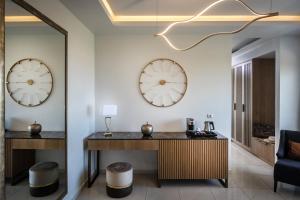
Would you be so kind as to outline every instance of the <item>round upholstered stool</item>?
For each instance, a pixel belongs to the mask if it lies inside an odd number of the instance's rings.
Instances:
[[[49,195],[53,193],[58,189],[59,185],[59,173],[58,164],[55,162],[41,162],[32,166],[29,170],[29,178],[30,192],[32,196],[40,197]]]
[[[115,198],[121,198],[127,196],[132,192],[133,184],[133,170],[131,164],[124,162],[119,162],[109,165],[106,169],[106,189],[108,196]]]

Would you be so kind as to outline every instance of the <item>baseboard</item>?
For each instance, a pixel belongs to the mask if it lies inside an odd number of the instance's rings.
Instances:
[[[64,200],[70,200],[68,199],[72,200],[76,200],[79,196],[80,194],[83,190],[83,189],[87,187],[87,179],[84,181],[83,182],[77,191],[78,192],[76,192],[71,196],[68,198],[64,198]]]

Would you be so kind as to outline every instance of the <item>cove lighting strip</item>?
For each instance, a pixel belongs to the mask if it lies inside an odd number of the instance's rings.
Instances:
[[[185,51],[193,48],[204,41],[214,36],[221,35],[225,35],[234,34],[240,32],[256,21],[261,20],[259,19],[269,18],[274,16],[278,16],[279,14],[278,12],[268,13],[264,14],[256,12],[241,0],[218,0],[208,6],[196,15],[188,19],[181,21],[177,21],[172,23],[168,26],[165,29],[165,30],[155,35],[161,37],[166,41],[169,46],[175,50],[180,51]],[[239,28],[233,31],[225,32],[217,32],[207,35],[202,38],[197,42],[189,46],[183,48],[179,48],[171,42],[167,36],[167,33],[174,27],[179,24],[184,24],[192,22],[200,16],[204,14],[209,10],[222,3],[228,1],[233,1],[239,4],[244,8],[253,14],[256,17],[251,20],[243,25]]]
[[[112,23],[139,22],[168,22],[181,21],[192,18],[194,16],[184,15],[157,15],[159,16],[153,15],[116,15],[110,5],[108,1],[109,0],[99,0],[100,3],[104,9],[107,15]],[[212,15],[208,16],[200,16],[196,19],[193,21],[204,22],[247,22],[252,20],[256,17],[252,15]],[[271,18],[266,18],[260,19],[260,21],[271,22],[300,22],[300,16],[296,15],[282,15],[278,16],[275,16]]]
[[[38,18],[34,16],[5,16],[5,22],[40,22],[42,21]]]

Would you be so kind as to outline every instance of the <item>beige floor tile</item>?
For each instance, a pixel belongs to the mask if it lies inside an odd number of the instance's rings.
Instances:
[[[248,197],[252,200],[283,200],[282,196],[281,196],[277,193],[275,193],[271,190],[252,189],[243,189],[243,190]]]
[[[146,200],[180,200],[179,189],[175,188],[148,188],[146,198]]]
[[[192,187],[194,188],[190,188],[186,187],[188,188],[183,188],[179,189],[180,199],[183,200],[215,200],[215,199],[210,189],[209,188],[205,188],[197,187],[199,188]]]
[[[274,184],[274,182],[273,175],[261,175],[259,178],[271,189],[273,190]]]
[[[241,189],[237,188],[229,188],[227,189],[221,188],[219,189],[213,189],[211,190],[215,199],[218,200],[250,200],[243,192]]]
[[[283,183],[280,183],[278,184],[277,193],[281,196],[286,200],[299,200],[300,198],[300,187],[298,187]]]

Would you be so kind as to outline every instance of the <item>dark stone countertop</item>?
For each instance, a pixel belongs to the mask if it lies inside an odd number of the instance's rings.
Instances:
[[[215,137],[198,137],[192,138],[187,136],[185,132],[154,132],[151,137],[143,137],[142,133],[140,132],[114,132],[113,131],[112,136],[104,136],[104,132],[97,132],[88,136],[87,140],[142,140],[140,139],[147,140],[191,140],[189,139],[198,140],[226,140],[228,139],[224,136],[216,132],[217,136]]]
[[[65,139],[65,132],[61,131],[43,131],[38,135],[32,136],[29,132],[25,131],[6,131],[5,134],[5,138],[8,139]]]

